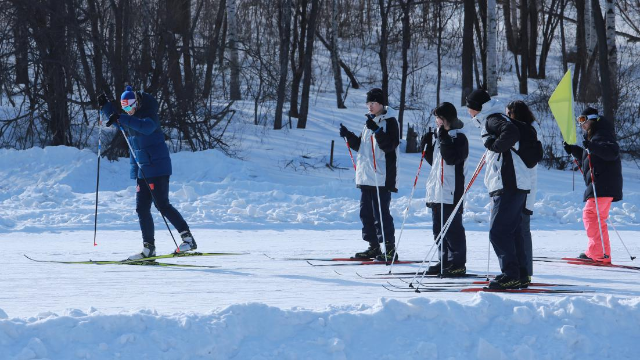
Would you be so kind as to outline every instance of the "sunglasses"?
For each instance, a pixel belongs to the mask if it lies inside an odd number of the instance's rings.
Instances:
[[[581,115],[577,117],[577,120],[578,124],[582,125],[584,123],[588,120],[594,120],[596,121],[600,118],[596,115]]]

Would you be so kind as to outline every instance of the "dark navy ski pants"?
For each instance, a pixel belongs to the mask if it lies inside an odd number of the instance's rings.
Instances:
[[[169,176],[147,178],[149,188],[145,182],[144,179],[137,179],[136,207],[136,211],[138,215],[140,227],[142,232],[143,242],[154,244],[155,240],[154,235],[154,222],[151,213],[151,206],[153,199],[149,190],[150,187],[156,202],[156,207],[176,229],[179,233],[190,229],[180,213],[171,205],[168,198],[169,190]]]
[[[369,242],[371,246],[379,246],[378,244],[383,242],[382,229],[382,225],[384,226],[384,231],[386,243],[391,244],[395,244],[395,230],[393,220],[390,211],[391,192],[382,188],[380,190],[380,201],[382,212],[382,220],[383,224],[381,225],[377,194],[375,187],[369,188],[361,188],[360,211],[360,218],[363,224],[362,231],[362,239]]]
[[[442,245],[443,254],[440,253],[440,246],[438,245],[439,258],[443,260],[443,266],[446,268],[450,266],[457,268],[463,267],[466,263],[466,240],[465,229],[462,220],[463,206],[461,205],[454,217],[444,237],[444,241]],[[454,209],[455,205],[451,204],[444,204],[443,216],[441,219],[441,204],[434,203],[431,208],[432,212],[433,228],[434,241],[441,231],[441,221],[445,224]]]
[[[491,243],[498,258],[502,273],[512,278],[516,279],[520,278],[520,269],[526,272],[526,257],[524,247],[524,241],[521,226],[522,216],[527,194],[523,192],[506,192],[492,197],[492,204],[489,237]]]

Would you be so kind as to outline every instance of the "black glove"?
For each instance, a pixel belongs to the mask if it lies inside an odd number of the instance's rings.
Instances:
[[[590,146],[590,142],[591,143],[589,140],[585,139],[583,142],[583,148],[588,150]]]
[[[109,127],[113,124],[119,120],[119,114],[114,112],[109,116],[109,120],[107,121],[106,126]]]
[[[350,133],[350,132],[341,122],[340,127],[340,133],[339,131],[340,137],[347,138]]]
[[[107,94],[103,92],[102,94],[98,95],[97,101],[98,101],[99,108],[102,109],[105,104],[109,102],[109,100]]]
[[[444,126],[441,126],[438,130],[438,136],[440,140],[441,144],[448,144],[452,143],[452,139],[450,135],[449,134],[448,130],[445,129]]]
[[[371,131],[376,132],[378,131],[379,127],[375,121],[371,118],[368,116],[367,116],[368,118],[366,122],[366,127],[371,130]]]
[[[567,154],[571,155],[572,154],[572,150],[571,145],[570,145],[564,141],[563,142],[563,146],[564,150],[568,153]]]
[[[425,135],[424,134],[421,140],[421,144],[420,146],[421,150],[424,150],[425,149],[425,145],[428,147],[432,147],[433,145],[433,137],[434,133],[431,127],[430,128],[429,126],[428,131]]]
[[[492,150],[492,147],[496,140],[496,138],[491,136],[484,141],[484,145],[486,149]]]

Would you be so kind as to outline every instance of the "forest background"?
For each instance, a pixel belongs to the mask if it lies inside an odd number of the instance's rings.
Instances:
[[[350,89],[380,87],[389,95],[390,105],[396,109],[408,152],[415,151],[417,140],[432,120],[430,110],[443,100],[463,105],[465,96],[475,88],[484,88],[496,96],[501,76],[515,72],[519,81],[513,95],[520,93],[540,118],[551,117],[546,101],[567,69],[572,69],[574,96],[579,104],[597,106],[605,116],[613,119],[623,152],[635,159],[640,152],[638,116],[640,46],[640,0],[461,0],[265,0],[9,0],[0,2],[0,147],[21,149],[58,145],[95,148],[97,122],[97,96],[103,92],[117,98],[127,84],[159,98],[162,125],[173,151],[219,149],[232,156],[238,155],[237,131],[228,128],[238,110],[252,114],[254,125],[278,130],[287,127],[305,128],[310,120],[309,107],[319,93],[335,93],[335,108],[345,108]],[[569,163],[558,142],[560,134],[554,126],[542,130],[546,165],[564,169]],[[102,154],[112,159],[128,155],[125,141],[116,133],[111,133]],[[460,89],[460,99],[440,99],[442,76],[449,76]],[[428,90],[424,83],[436,84],[436,91]]]

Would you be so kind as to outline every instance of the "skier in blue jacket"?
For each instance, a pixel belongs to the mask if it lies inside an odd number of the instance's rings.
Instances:
[[[172,172],[171,160],[158,117],[158,102],[150,95],[140,91],[134,92],[131,86],[127,86],[121,97],[121,104],[124,114],[117,110],[111,102],[106,101],[106,96],[101,101],[101,111],[108,119],[106,125],[110,126],[115,123],[128,132],[128,139],[131,146],[130,162],[131,166],[130,178],[137,180],[136,195],[136,211],[138,215],[143,241],[143,250],[129,257],[130,261],[156,256],[155,249],[154,226],[153,218],[151,214],[151,204],[155,201],[156,208],[167,218],[180,234],[182,242],[179,246],[180,252],[197,249],[197,245],[184,218],[171,204],[168,199],[169,189],[169,179]]]

